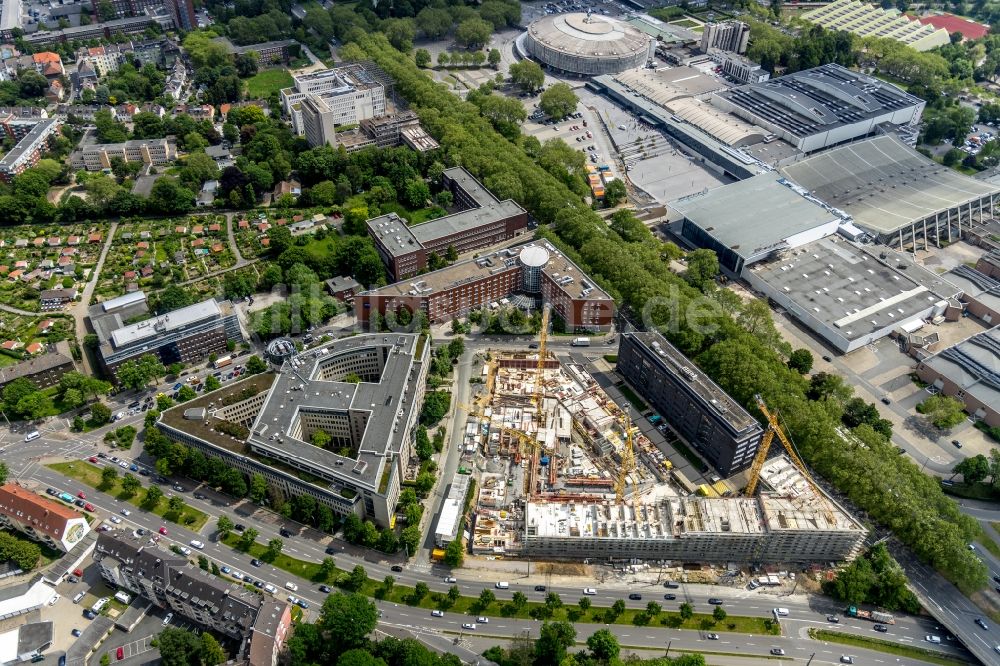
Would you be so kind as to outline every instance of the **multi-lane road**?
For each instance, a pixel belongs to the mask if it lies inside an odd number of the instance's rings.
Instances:
[[[214,540],[214,518],[224,513],[259,532],[261,542],[279,536],[282,528],[289,529],[294,535],[286,540],[283,552],[303,560],[320,561],[332,547],[339,568],[348,569],[360,563],[374,580],[392,574],[400,584],[411,585],[424,580],[432,591],[445,592],[452,584],[444,582],[444,575],[454,575],[464,596],[476,596],[485,588],[492,589],[499,599],[509,599],[515,591],[522,591],[530,599],[541,600],[545,595],[534,590],[535,585],[548,583],[544,576],[501,574],[510,584],[509,590],[495,590],[497,574],[471,569],[454,572],[430,565],[406,565],[400,573],[390,569],[402,561],[351,546],[257,508],[247,502],[238,502],[208,489],[198,489],[204,499],[194,498],[190,483],[182,483],[186,502],[213,517],[199,533],[168,522],[40,465],[32,465],[24,481],[36,482],[40,491],[50,486],[74,494],[83,490],[102,518],[120,514],[122,507],[132,511],[117,528],[124,529],[146,528],[154,536],[162,525],[168,532],[160,541],[162,546],[187,545],[196,538],[206,544],[201,552],[214,562],[276,586],[283,595],[286,581],[300,585],[295,595],[310,604],[309,613],[319,608],[325,595],[316,586],[268,565],[253,567],[249,557]],[[808,628],[824,628],[885,638],[906,644],[926,646],[923,636],[938,631],[930,621],[901,616],[887,634],[875,634],[872,624],[843,617],[838,625],[827,622],[826,615],[842,610],[828,600],[798,596],[777,597],[760,591],[703,585],[685,585],[669,591],[658,585],[617,582],[599,585],[592,601],[595,606],[609,606],[620,598],[630,607],[640,608],[653,599],[670,612],[686,600],[699,612],[710,612],[709,597],[720,597],[730,615],[771,616],[773,607],[787,607],[790,616],[782,618],[783,635],[779,637],[720,633],[720,640],[709,640],[706,633],[656,627],[610,626],[624,646],[665,647],[669,642],[677,649],[766,655],[774,646],[784,649],[789,657],[806,661],[815,653],[813,663],[836,663],[842,654],[853,654],[859,663],[921,663],[917,661],[898,661],[883,654],[805,640]],[[469,616],[447,613],[441,619],[430,616],[431,611],[379,602],[385,628],[404,629],[429,642],[451,640],[463,633],[462,624],[472,621]],[[492,618],[488,624],[478,624],[474,634],[509,638],[526,630],[537,636],[538,621]],[[569,604],[582,596],[582,587],[547,584],[546,592],[556,592]],[[583,638],[604,625],[577,624],[578,635]],[[963,654],[959,647],[945,643],[941,650],[954,654]],[[628,600],[628,593],[642,593],[643,600]],[[662,595],[675,592],[677,600],[667,601]]]

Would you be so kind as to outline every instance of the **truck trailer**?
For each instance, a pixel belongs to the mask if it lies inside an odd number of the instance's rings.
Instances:
[[[878,611],[867,611],[851,605],[847,610],[848,616],[866,620],[877,623],[884,624],[895,624],[894,616],[889,613]]]

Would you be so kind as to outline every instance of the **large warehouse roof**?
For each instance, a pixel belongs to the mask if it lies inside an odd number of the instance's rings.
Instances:
[[[747,257],[781,244],[790,237],[839,221],[839,217],[819,203],[796,192],[780,174],[772,172],[695,194],[673,202],[669,206],[723,245]]]
[[[850,214],[857,223],[878,233],[890,233],[935,214],[1000,191],[1000,187],[984,181],[964,176],[921,155],[892,136],[887,135],[861,141],[830,150],[782,168],[781,172],[790,179],[809,190],[818,198]]]
[[[750,283],[788,307],[797,317],[820,324],[812,327],[823,336],[827,330],[849,341],[864,338],[877,331],[894,328],[922,315],[943,300],[955,296],[959,290],[945,279],[907,260],[905,256],[883,249],[878,256],[835,235],[795,249],[772,262],[757,264],[750,269]]]
[[[933,25],[923,25],[904,16],[895,8],[888,10],[855,0],[836,0],[802,15],[803,19],[828,29],[846,31],[863,37],[868,36],[894,39],[919,51],[923,51],[951,43],[948,31]]]
[[[746,114],[778,127],[796,137],[806,137],[869,121],[922,105],[921,101],[892,85],[846,69],[837,64],[827,64],[819,67],[787,75],[761,83],[750,84],[718,93],[715,98],[722,101],[722,106],[742,115]]]

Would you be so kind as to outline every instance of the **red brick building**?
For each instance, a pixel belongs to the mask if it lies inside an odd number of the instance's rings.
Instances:
[[[480,308],[497,308],[512,297],[519,295],[551,304],[554,313],[565,321],[567,330],[610,330],[615,312],[613,299],[565,256],[547,242],[517,246],[458,263],[443,269],[425,274],[414,280],[399,282],[355,295],[354,308],[359,321],[367,322],[373,310],[384,316],[388,312],[394,313],[405,307],[414,312],[418,310],[425,312],[431,323],[445,322]]]
[[[462,167],[447,169],[443,174],[443,185],[452,193],[455,207],[459,208],[458,212],[410,227],[406,220],[393,213],[367,220],[368,230],[383,261],[393,279],[402,280],[417,274],[428,266],[431,252],[443,258],[451,247],[459,254],[504,242],[527,232],[528,213],[512,200],[500,201]]]

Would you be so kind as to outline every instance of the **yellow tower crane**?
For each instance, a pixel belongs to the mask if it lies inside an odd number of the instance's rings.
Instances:
[[[767,457],[773,439],[776,435],[793,463],[817,495],[818,499],[821,503],[827,520],[832,524],[836,524],[836,518],[826,502],[825,495],[813,479],[805,465],[786,436],[778,421],[778,414],[768,408],[762,397],[758,394],[754,396],[758,407],[767,420],[768,426],[752,464],[744,494],[752,497],[760,480],[760,474]]]
[[[623,501],[625,488],[628,474],[636,468],[634,448],[634,434],[637,429],[632,422],[628,410],[626,409],[623,423],[626,437],[621,457],[621,464],[614,485],[616,496],[616,502],[620,503]]]
[[[536,377],[535,392],[533,398],[534,404],[537,411],[539,424],[539,428],[545,428],[545,421],[543,411],[544,389],[543,383],[546,354],[547,332],[550,315],[550,306],[546,303],[543,307],[538,347],[538,357],[536,371]]]

